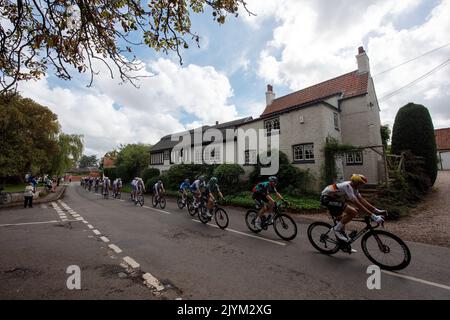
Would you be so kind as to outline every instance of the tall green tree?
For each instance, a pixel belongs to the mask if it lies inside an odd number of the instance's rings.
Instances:
[[[82,155],[78,162],[78,166],[79,168],[96,167],[98,164],[98,160],[96,155],[86,156],[88,155]]]
[[[117,158],[115,163],[118,168],[123,167],[129,175],[134,176],[140,176],[143,172],[144,169],[148,167],[149,163],[150,155],[150,145],[142,144],[127,144],[129,145],[122,146],[117,154]]]
[[[74,167],[77,162],[80,158],[82,154],[83,148],[82,135],[61,133],[58,137],[58,149],[57,153],[53,157],[54,161],[52,171],[52,173],[60,175],[64,173],[68,169]]]
[[[219,24],[223,24],[228,14],[237,16],[239,7],[247,8],[244,0],[179,0],[137,1],[130,0],[116,1],[94,0],[85,1],[59,0],[36,1],[32,0],[0,0],[0,14],[2,21],[0,28],[0,84],[4,91],[14,87],[18,81],[38,78],[44,75],[48,69],[56,70],[56,76],[63,79],[71,79],[72,69],[81,73],[88,71],[91,77],[91,84],[96,71],[93,61],[106,64],[112,75],[117,72],[123,81],[133,81],[137,78],[142,65],[132,52],[138,46],[146,46],[157,51],[176,52],[181,60],[180,50],[189,48],[188,42],[191,38],[195,44],[199,45],[200,36],[191,30],[190,14],[200,14],[208,10]]]
[[[15,176],[21,178],[28,172],[35,174],[44,172],[48,172],[52,169],[53,159],[54,155],[58,152],[59,148],[57,139],[59,130],[59,125],[57,121],[57,116],[46,107],[40,105],[30,99],[23,98],[18,95],[0,95],[0,176],[7,177]]]
[[[430,180],[433,185],[437,175],[437,151],[433,123],[428,109],[422,105],[409,103],[401,108],[400,108],[396,116],[393,128],[392,141],[392,152],[397,155],[405,151],[409,151],[416,156],[424,157],[424,169]]]
[[[382,143],[386,150],[388,147],[388,143],[390,139],[391,131],[391,130],[388,124],[384,125],[383,124],[380,128],[380,132],[382,140]]]

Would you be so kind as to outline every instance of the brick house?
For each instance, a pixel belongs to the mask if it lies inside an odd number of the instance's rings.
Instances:
[[[436,129],[435,132],[436,142],[438,157],[439,164],[438,166],[439,170],[450,170],[450,128],[444,128],[440,129]]]

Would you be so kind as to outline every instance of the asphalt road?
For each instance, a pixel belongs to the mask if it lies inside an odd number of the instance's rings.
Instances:
[[[152,208],[148,196],[144,207],[136,206],[125,198],[121,201],[112,199],[106,200],[99,195],[87,192],[75,184],[66,189],[62,202],[55,202],[64,211],[62,203],[79,214],[81,219],[73,222],[63,221],[53,207],[0,211],[0,298],[41,298],[74,299],[78,298],[129,299],[181,298],[186,299],[450,299],[450,248],[408,242],[412,255],[412,262],[406,269],[396,273],[381,272],[381,289],[368,290],[367,285],[367,267],[372,264],[363,254],[358,243],[355,247],[359,252],[351,255],[341,253],[331,256],[319,254],[308,242],[306,230],[310,221],[296,216],[299,234],[293,241],[287,242],[280,239],[271,228],[255,236],[247,229],[244,219],[245,210],[226,207],[231,222],[226,231],[200,223],[187,214],[187,209],[179,210],[174,201],[168,201],[165,210]],[[123,277],[119,264],[123,256],[129,256],[140,264],[141,271],[150,273],[166,287],[160,296],[154,296],[138,279],[131,276]],[[82,273],[82,290],[67,290],[65,282],[68,276],[65,271],[68,265],[79,265]],[[118,246],[123,252],[117,254],[108,249],[109,243]],[[58,220],[54,223],[23,225],[5,225]],[[94,234],[92,230],[98,230],[101,235]],[[77,219],[68,215],[69,220]]]

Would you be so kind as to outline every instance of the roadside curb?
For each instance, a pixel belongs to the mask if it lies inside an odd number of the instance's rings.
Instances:
[[[33,205],[41,204],[46,203],[52,202],[61,199],[64,194],[67,187],[67,185],[63,185],[61,189],[58,192],[54,194],[50,194],[42,198],[33,199]],[[4,208],[20,207],[21,205],[23,208],[23,201],[18,201],[16,202],[0,205],[0,210]]]

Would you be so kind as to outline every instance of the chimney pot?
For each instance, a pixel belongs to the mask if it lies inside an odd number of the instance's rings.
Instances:
[[[273,86],[270,84],[268,84],[267,87],[267,91],[269,92],[273,92]]]
[[[364,46],[360,46],[358,49],[358,54],[361,54],[365,52],[364,48],[362,47]]]
[[[266,100],[266,106],[270,106],[275,98],[275,95],[273,91],[273,86],[270,84],[267,85]]]
[[[219,121],[216,121],[216,125],[220,124],[219,123]]]

